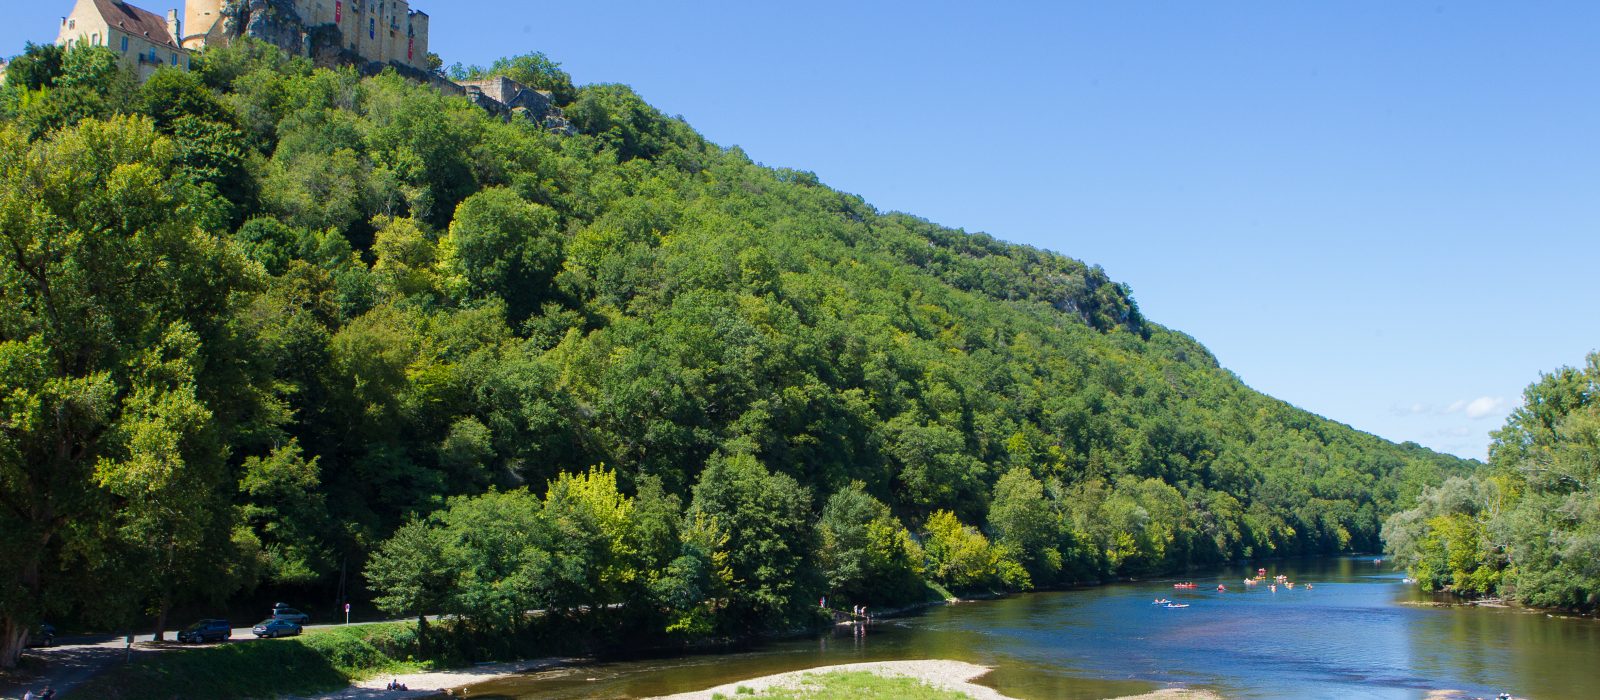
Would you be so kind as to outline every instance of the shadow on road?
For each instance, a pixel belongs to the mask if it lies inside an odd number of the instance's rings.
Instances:
[[[20,698],[26,690],[40,691],[48,687],[56,690],[59,698],[69,696],[71,689],[110,666],[124,662],[130,658],[129,651],[118,644],[102,643],[59,646],[46,649],[31,649],[25,652],[22,665],[17,672],[0,676],[0,698]],[[158,651],[135,647],[130,657],[136,660]]]

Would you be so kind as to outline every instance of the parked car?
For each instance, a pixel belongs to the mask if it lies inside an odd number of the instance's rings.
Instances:
[[[178,633],[177,638],[180,643],[190,643],[219,642],[227,640],[231,637],[231,627],[228,621],[220,619],[203,619],[186,628]]]
[[[300,635],[302,628],[300,624],[292,621],[274,618],[262,621],[253,627],[252,631],[259,638],[263,638]]]
[[[28,640],[28,646],[33,647],[52,647],[56,645],[56,629],[51,625],[46,623],[42,623],[30,632]]]
[[[277,603],[274,607],[271,614],[271,619],[290,621],[302,625],[309,623],[309,615],[282,603]]]

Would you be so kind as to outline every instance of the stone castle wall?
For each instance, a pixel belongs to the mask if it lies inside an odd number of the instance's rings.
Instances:
[[[307,56],[324,63],[393,65],[428,72],[429,16],[411,9],[407,0],[205,0],[190,0],[188,34],[185,45],[196,49],[248,36],[267,41],[294,55]]]

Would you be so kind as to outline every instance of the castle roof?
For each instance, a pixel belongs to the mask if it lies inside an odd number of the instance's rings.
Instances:
[[[151,42],[173,48],[179,48],[178,42],[171,36],[166,19],[161,16],[118,0],[93,0],[96,9],[109,26],[133,36],[141,36]]]

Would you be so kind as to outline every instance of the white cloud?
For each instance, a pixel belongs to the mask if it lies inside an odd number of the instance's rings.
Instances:
[[[1513,403],[1503,397],[1481,396],[1473,399],[1462,399],[1446,404],[1432,404],[1417,402],[1406,405],[1395,404],[1391,409],[1396,416],[1444,416],[1463,415],[1470,420],[1478,420],[1502,415]]]
[[[1507,407],[1508,403],[1504,398],[1483,396],[1466,403],[1465,412],[1468,418],[1476,420],[1492,416]]]

